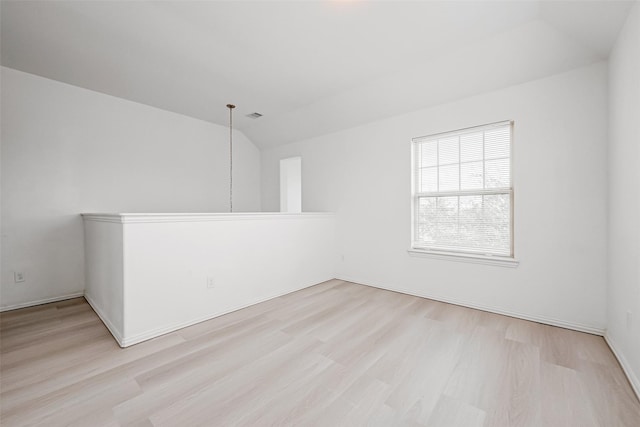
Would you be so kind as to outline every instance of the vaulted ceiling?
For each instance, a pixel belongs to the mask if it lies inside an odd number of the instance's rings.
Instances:
[[[233,123],[260,147],[267,147],[321,135],[375,120],[539,78],[606,59],[633,2],[623,1],[325,1],[321,2],[229,1],[173,1],[155,2],[121,1],[1,1],[1,65],[226,126],[228,118],[227,102],[237,104]],[[255,111],[264,115],[257,120],[245,116]]]

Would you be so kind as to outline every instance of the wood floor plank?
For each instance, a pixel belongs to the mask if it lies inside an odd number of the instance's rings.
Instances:
[[[442,394],[432,414],[428,421],[427,426],[438,427],[442,426],[455,427],[480,427],[484,426],[485,412],[479,409]]]
[[[581,384],[577,372],[563,366],[542,362],[541,367],[541,382],[542,386],[541,405],[542,426],[582,426],[586,427],[599,426],[594,413],[594,408],[589,403],[588,392]],[[612,419],[611,425],[624,425],[619,422]],[[614,401],[610,401],[608,405],[614,405]]]
[[[453,334],[443,329],[439,328],[433,330],[417,351],[417,356],[410,370],[406,371],[406,375],[396,384],[386,404],[398,411],[403,417],[425,425],[435,407],[460,359],[464,345],[463,337],[457,334]]]
[[[215,346],[204,351],[197,352],[196,357],[187,360],[181,359],[177,364],[172,362],[169,367],[165,366],[147,373],[137,378],[137,382],[144,391],[143,394],[115,408],[118,418],[129,421],[133,419],[137,421],[141,418],[151,418],[154,413],[183,400],[202,393],[207,390],[210,385],[218,381],[228,373],[241,368],[244,364],[248,363],[259,354],[269,354],[290,341],[290,337],[280,331],[274,331],[267,335],[265,340],[250,340],[238,345],[227,347]],[[166,386],[171,383],[171,387]]]
[[[30,401],[55,396],[59,390],[79,384],[88,386],[108,382],[115,378],[133,378],[133,372],[144,371],[151,368],[156,357],[163,354],[165,350],[184,341],[181,337],[174,335],[166,335],[126,349],[120,349],[114,341],[105,335],[105,342],[108,346],[94,346],[89,343],[79,353],[85,358],[74,358],[69,362],[64,364],[64,369],[57,369],[31,376],[28,371],[24,372],[25,380],[14,380],[6,385],[12,386],[7,390],[3,385],[0,395],[0,402],[2,409],[2,413],[15,407],[28,407]]]
[[[333,279],[121,350],[89,306],[82,298],[0,313],[0,425],[4,426],[228,426],[302,425],[307,426],[474,426],[493,427],[517,426],[640,427],[640,405],[614,355],[600,337]]]

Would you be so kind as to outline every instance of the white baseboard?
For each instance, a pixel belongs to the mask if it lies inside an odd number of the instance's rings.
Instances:
[[[98,306],[91,298],[90,296],[85,294],[84,297],[85,299],[107,328],[121,348],[126,346],[124,342],[122,333],[118,329]]]
[[[75,298],[81,297],[85,294],[82,292],[77,293],[69,294],[62,296],[54,297],[18,304],[0,307],[0,312],[10,311],[13,310],[35,306],[49,303],[62,301]]]
[[[396,292],[402,293],[452,304],[480,310],[544,324],[588,333],[601,336],[604,336],[605,328],[561,320],[543,316],[534,315],[506,310],[499,307],[485,305],[466,300],[453,299],[432,294],[425,292],[417,292],[399,287],[392,287],[378,283],[372,283],[369,281],[360,281],[354,278],[341,275],[338,279]]]
[[[89,295],[82,293],[76,293],[63,296],[35,301],[27,303],[0,308],[0,311],[7,311],[59,301],[80,297],[84,297],[88,303],[112,335],[120,347],[127,347],[183,328],[257,304],[294,292],[301,290],[332,279],[328,279],[320,282],[308,284],[283,292],[226,310],[210,314],[186,321],[155,329],[129,337],[125,338],[123,333],[119,330],[102,310]]]
[[[151,330],[125,338],[121,340],[116,338],[121,347],[127,347],[181,329],[199,323],[242,309],[288,294],[325,282],[325,281],[313,283],[283,292],[279,293],[244,304],[242,304],[233,308],[210,314],[186,321],[173,324],[163,327]]]
[[[615,342],[608,333],[604,333],[604,338],[606,342],[617,359],[621,366],[628,379],[631,386],[635,393],[639,401],[640,399],[640,381],[638,377],[630,365],[622,352],[620,351]]]
[[[406,294],[471,308],[550,325],[603,336],[606,342],[619,362],[631,385],[636,395],[640,401],[640,381],[623,354],[619,350],[614,340],[602,328],[555,319],[542,316],[538,316],[515,312],[472,302],[440,297],[435,295],[423,292],[418,293],[397,287],[391,287],[380,284],[366,283],[357,279],[345,276],[341,276],[336,279]],[[81,293],[76,293],[19,304],[4,307],[0,307],[0,312],[13,310],[76,298],[83,296],[105,325],[120,346],[126,347],[226,314],[313,286],[314,284],[304,286],[251,302],[231,309],[183,322],[145,332],[125,339],[122,334],[88,295]]]

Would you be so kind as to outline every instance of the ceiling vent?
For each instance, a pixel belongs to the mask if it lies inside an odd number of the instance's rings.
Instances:
[[[263,115],[257,112],[253,112],[255,113],[248,114],[247,117],[254,119],[256,119],[262,117]]]

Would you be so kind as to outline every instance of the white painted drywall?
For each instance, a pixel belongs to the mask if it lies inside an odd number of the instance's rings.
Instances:
[[[83,292],[84,286],[83,253],[83,227],[79,213],[93,211],[228,212],[228,128],[3,67],[1,71],[2,147],[2,263],[0,307],[4,308]],[[237,132],[234,139],[234,211],[260,211],[260,152],[242,133]],[[14,270],[24,271],[27,280],[21,284],[13,284]]]
[[[263,210],[278,210],[278,167],[280,159],[295,156],[303,157],[303,211],[336,211],[338,252],[336,259],[338,277],[362,283],[483,308],[590,331],[604,332],[606,317],[606,214],[607,64],[599,63],[566,73],[372,123],[340,132],[262,151]],[[515,254],[521,263],[516,269],[412,257],[407,254],[410,243],[410,139],[414,137],[494,122],[514,119]]]
[[[104,322],[107,327],[118,341],[123,340],[124,326],[124,240],[122,223],[100,221],[84,222],[84,233],[85,263],[86,269],[85,276],[86,280],[84,292],[85,297]]]
[[[297,213],[302,212],[302,164],[300,156],[280,160],[280,212]]]
[[[125,298],[121,304],[113,299],[102,298],[99,302],[103,307],[101,316],[106,323],[114,323],[107,317],[116,314],[124,307],[124,326],[120,344],[127,346],[179,328],[334,278],[335,230],[334,215],[326,213],[282,214],[259,213],[235,214],[134,215],[122,214],[84,216],[88,239],[101,238],[100,242],[88,241],[87,248],[101,247],[101,251],[87,254],[88,288],[91,300],[98,295],[112,294],[114,283],[109,283],[108,278],[118,274],[118,263],[97,256],[110,257],[113,252],[104,246],[103,242],[117,242],[119,236],[124,236],[120,253],[124,254],[124,280],[120,287]],[[112,236],[106,236],[100,232],[109,232]],[[113,303],[120,307],[109,307]]]
[[[640,4],[636,3],[621,32],[610,58],[609,81],[610,88],[609,111],[609,246],[607,338],[615,349],[636,391],[640,396],[640,186]],[[627,312],[633,317],[627,325]]]

